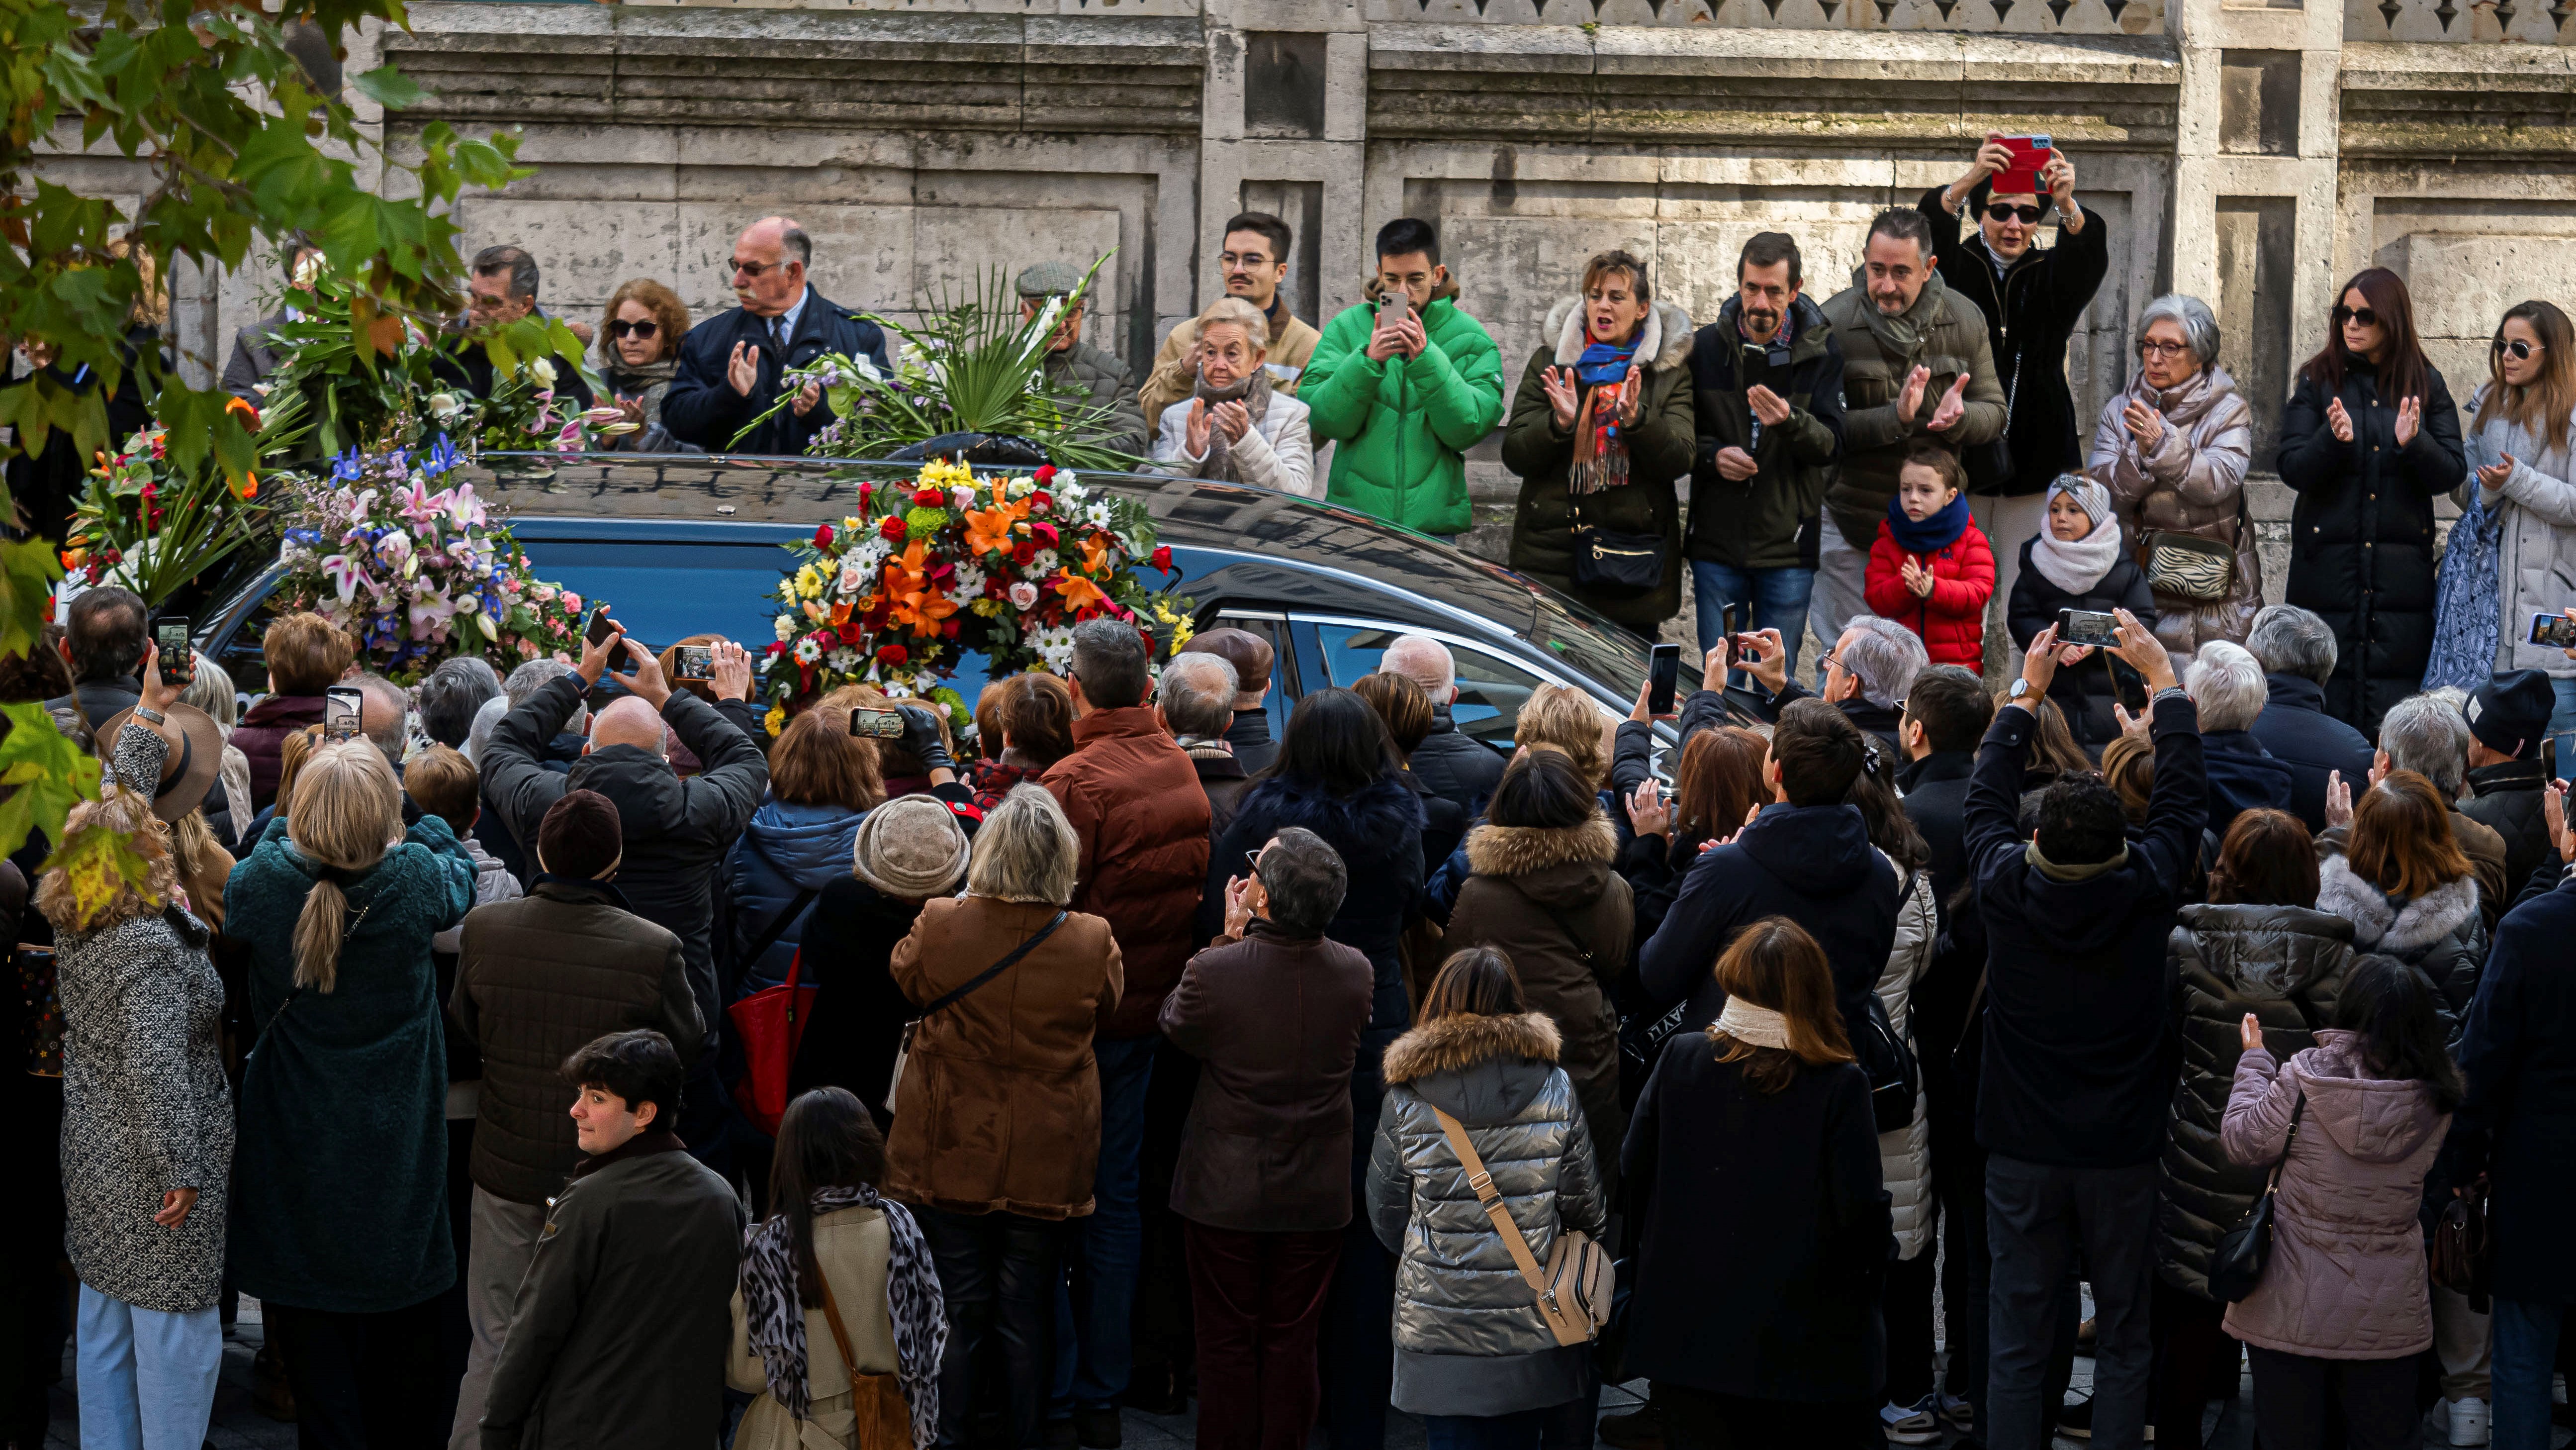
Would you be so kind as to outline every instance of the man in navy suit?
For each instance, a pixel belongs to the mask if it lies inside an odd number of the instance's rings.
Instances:
[[[812,241],[795,221],[774,215],[754,223],[737,238],[731,259],[732,285],[741,304],[693,327],[682,342],[677,373],[662,403],[662,422],[675,439],[713,451],[796,456],[835,416],[819,387],[808,383],[785,409],[734,444],[736,434],[779,402],[784,370],[810,363],[827,352],[865,359],[887,373],[892,370],[881,330],[855,313],[821,297],[806,283]]]

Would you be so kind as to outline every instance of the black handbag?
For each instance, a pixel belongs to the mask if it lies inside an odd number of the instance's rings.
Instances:
[[[1582,520],[1582,494],[1569,492],[1569,509],[1574,560],[1571,578],[1581,590],[1609,595],[1650,593],[1662,585],[1667,563],[1664,539],[1660,535],[1622,532],[1593,527]]]
[[[2020,362],[2017,356],[2013,377],[2008,388],[2005,423],[1992,440],[1983,444],[1970,445],[1961,451],[1961,464],[1970,482],[1970,493],[1978,495],[1998,494],[2011,485],[2016,475],[2016,465],[2009,439],[2009,429],[2017,396]]]
[[[2295,1108],[2279,1161],[2275,1164],[2263,1192],[2240,1225],[2222,1238],[2208,1275],[2210,1292],[2223,1303],[2242,1302],[2259,1284],[2270,1255],[2274,1223],[2274,1205],[2280,1178],[2294,1143],[2305,1104],[2303,1091]]]
[[[1869,992],[1864,1019],[1853,1047],[1870,1083],[1876,1130],[1881,1133],[1892,1132],[1913,1124],[1922,1084],[1918,1061],[1903,1036],[1896,1032],[1876,991]]]

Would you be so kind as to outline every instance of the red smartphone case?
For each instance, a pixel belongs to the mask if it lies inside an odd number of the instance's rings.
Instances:
[[[2039,182],[2039,172],[2053,159],[2054,153],[2048,136],[2002,137],[2002,143],[2012,157],[2011,165],[1992,179],[1989,195],[2045,194],[2045,189]]]

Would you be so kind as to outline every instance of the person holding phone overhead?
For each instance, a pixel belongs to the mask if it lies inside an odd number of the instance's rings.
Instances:
[[[1586,265],[1575,296],[1561,301],[1549,313],[1541,347],[1532,352],[1501,444],[1504,465],[1522,479],[1509,548],[1510,567],[1583,600],[1636,633],[1649,636],[1679,609],[1681,528],[1673,480],[1688,470],[1696,441],[1687,360],[1694,342],[1687,312],[1669,301],[1655,303],[1644,262],[1625,250],[1597,253]]]
[[[2461,485],[2468,476],[2458,415],[2444,380],[2422,353],[2406,283],[2389,269],[2373,267],[2356,274],[2338,291],[2327,342],[2301,369],[2295,391],[2282,416],[2277,464],[2284,482],[2296,491],[2286,601],[2324,617],[2336,635],[2339,659],[2325,691],[2327,711],[2373,736],[2386,710],[2418,688],[2431,655],[2434,611],[2434,498]]]
[[[1980,309],[1986,326],[1994,369],[2006,395],[2008,470],[1997,471],[1992,452],[1968,454],[1975,521],[1994,546],[1998,567],[1997,597],[2008,601],[2019,570],[2020,545],[2043,530],[2048,485],[2058,474],[2082,467],[2083,454],[2065,366],[2069,339],[2101,285],[2109,266],[2108,226],[2075,199],[2076,170],[2072,159],[2043,136],[2009,137],[1989,131],[1966,172],[1951,184],[1926,191],[1917,209],[1931,224],[1938,269],[1947,285]],[[2040,224],[2053,215],[2058,233],[2054,246],[2039,247]],[[1977,230],[1962,238],[1962,208],[1974,213]]]
[[[1325,498],[1419,532],[1454,539],[1472,523],[1462,453],[1487,435],[1504,413],[1499,351],[1484,327],[1458,305],[1459,286],[1440,260],[1438,239],[1430,223],[1401,217],[1381,227],[1376,240],[1377,273],[1365,286],[1367,300],[1332,318],[1307,365],[1297,396],[1311,408],[1310,424],[1315,440],[1336,442]]]

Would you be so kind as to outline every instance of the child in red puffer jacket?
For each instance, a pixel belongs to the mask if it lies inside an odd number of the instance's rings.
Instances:
[[[1956,664],[1981,673],[1984,611],[1995,587],[1995,566],[1989,542],[1972,521],[1964,494],[1965,472],[1951,451],[1927,440],[1916,442],[1900,472],[1898,489],[1872,548],[1865,576],[1865,598],[1875,614],[1901,622],[1924,639],[1931,664]]]

